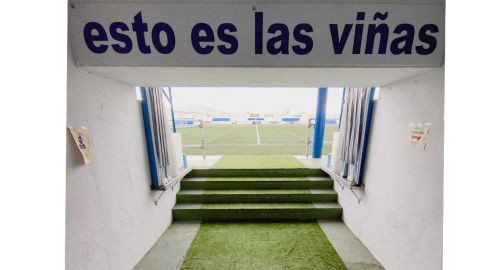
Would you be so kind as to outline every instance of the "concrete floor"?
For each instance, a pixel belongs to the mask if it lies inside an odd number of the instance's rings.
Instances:
[[[188,155],[187,158],[188,162],[188,166],[189,166],[195,169],[207,169],[212,167],[222,156],[218,155],[207,155],[204,160],[203,156],[199,155]]]
[[[172,270],[179,269],[186,254],[200,226],[200,222],[175,222],[169,226],[169,228],[163,233],[155,244],[137,265],[134,269],[139,270]]]
[[[137,265],[134,269],[139,270],[174,270],[179,269],[190,245],[200,227],[200,223],[196,222],[191,222],[187,223],[181,222],[175,222],[170,226],[151,249]],[[349,270],[375,270],[384,269],[368,250],[352,233],[342,221],[317,221],[325,234]]]
[[[375,270],[384,269],[378,261],[373,256],[370,252],[350,230],[342,221],[326,221],[319,220],[318,222],[332,245],[336,250],[348,269],[357,270]]]
[[[321,168],[321,166],[326,166],[327,162],[327,156],[322,156],[322,158],[313,158],[310,156],[306,157],[305,155],[296,155],[298,156],[293,156],[296,158],[305,165],[309,167],[310,168]]]

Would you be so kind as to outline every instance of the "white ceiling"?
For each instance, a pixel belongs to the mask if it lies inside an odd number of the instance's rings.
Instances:
[[[436,68],[212,68],[172,67],[79,67],[82,69],[98,75],[116,80],[134,86],[146,85],[151,86],[223,86],[272,87],[318,87],[322,86],[331,87],[358,86],[381,86],[431,70]]]

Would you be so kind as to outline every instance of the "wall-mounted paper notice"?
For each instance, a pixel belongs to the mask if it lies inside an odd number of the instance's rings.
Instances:
[[[88,131],[85,127],[79,128],[68,127],[79,150],[82,155],[85,165],[87,165],[91,163],[92,159],[92,155],[90,147],[90,142],[89,138]]]
[[[431,124],[429,123],[410,123],[409,126],[409,144],[412,146],[416,148],[425,149],[426,145],[426,141],[428,134],[429,133]]]

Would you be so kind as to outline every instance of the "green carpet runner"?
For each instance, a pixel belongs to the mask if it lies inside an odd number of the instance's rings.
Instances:
[[[347,270],[346,266],[326,237],[317,222],[296,222],[245,222],[203,223],[194,240],[182,265],[181,270],[205,269],[210,270],[242,269],[271,270],[291,269],[332,270]]]

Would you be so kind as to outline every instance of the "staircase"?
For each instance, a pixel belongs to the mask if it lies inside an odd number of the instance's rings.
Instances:
[[[337,202],[337,195],[333,188],[333,182],[326,173],[319,169],[308,169],[298,168],[296,169],[199,169],[191,171],[181,182],[181,189],[177,195],[177,203],[173,209],[173,220],[194,220],[215,221],[238,220],[303,220],[326,219],[340,219],[343,210]]]

